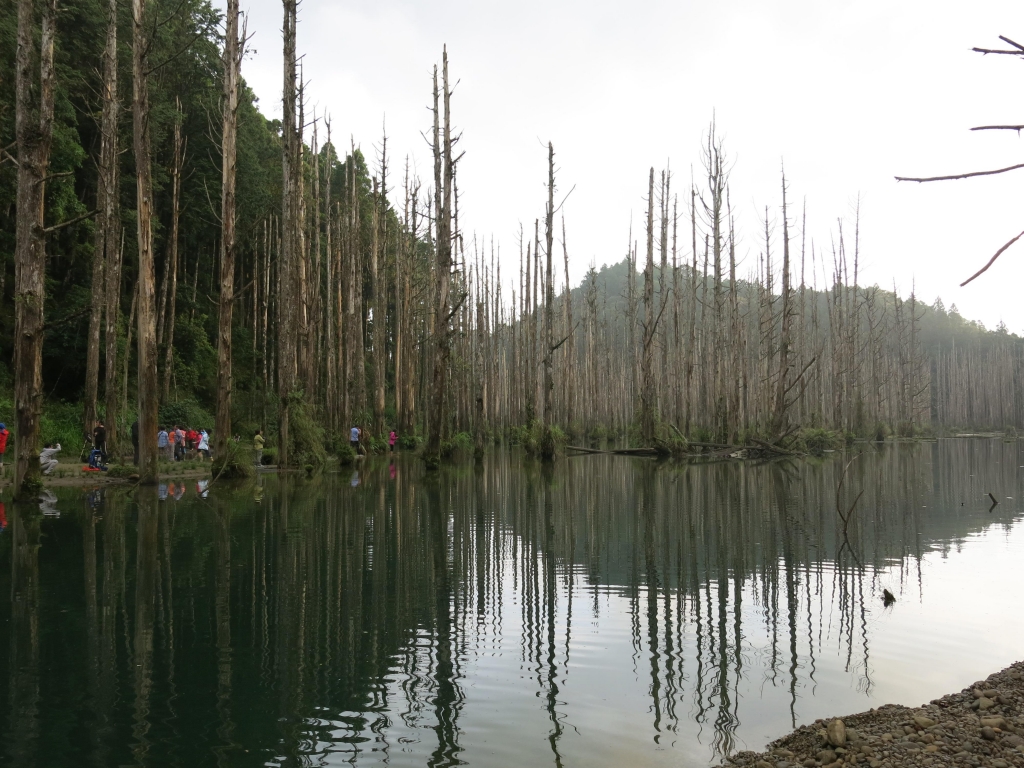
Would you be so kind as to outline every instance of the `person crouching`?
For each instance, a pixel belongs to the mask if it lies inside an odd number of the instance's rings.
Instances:
[[[56,458],[56,454],[61,451],[61,445],[57,443],[55,444],[47,444],[40,453],[39,457],[41,470],[44,475],[51,475],[58,464],[58,460]]]

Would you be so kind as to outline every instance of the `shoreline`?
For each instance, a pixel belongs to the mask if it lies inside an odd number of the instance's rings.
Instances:
[[[990,766],[994,768],[1024,767],[1024,661],[1019,661],[956,693],[948,694],[919,707],[888,705],[840,718],[820,719],[770,743],[763,752],[743,751],[723,759],[723,764],[759,768],[816,768],[821,765],[833,768],[854,764],[875,768],[897,768],[901,766]]]

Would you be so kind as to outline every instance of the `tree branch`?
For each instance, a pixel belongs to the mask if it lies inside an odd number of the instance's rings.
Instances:
[[[1024,163],[996,170],[971,172],[963,174],[933,177],[918,178],[912,177],[894,177],[898,181],[911,181],[920,183],[925,182],[962,179],[981,176],[995,175],[1014,170],[1024,168]]]
[[[1024,55],[1024,52],[1017,50],[1008,50],[986,49],[975,47],[971,51],[986,54],[995,54],[1014,55],[1019,56]]]
[[[981,269],[961,284],[960,287],[964,287],[989,269],[992,265],[1002,254],[1006,250],[1024,235],[1024,230],[1022,232],[1003,245]]]
[[[1019,132],[1024,129],[1024,125],[986,125],[984,126],[979,126],[970,128],[971,131],[992,130],[1013,130]]]
[[[44,228],[42,233],[49,234],[75,224],[83,220],[93,217],[98,211],[94,210],[69,220]]]
[[[48,330],[56,326],[58,326],[89,313],[91,311],[91,307],[87,307],[72,313],[62,318],[44,323],[42,329],[44,331]]]

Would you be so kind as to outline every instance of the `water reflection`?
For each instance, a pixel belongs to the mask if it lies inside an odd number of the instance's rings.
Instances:
[[[850,465],[840,498],[835,494],[844,461],[670,465],[594,456],[566,461],[552,472],[501,455],[425,477],[412,456],[366,463],[357,472],[313,478],[261,476],[243,488],[175,483],[131,492],[61,489],[54,499],[63,514],[43,517],[38,505],[8,505],[9,527],[1,536],[0,616],[10,629],[0,641],[0,681],[10,707],[0,733],[11,765],[301,765],[339,762],[450,765],[527,763],[618,765],[631,756],[652,764],[704,764],[714,756],[760,745],[806,718],[875,706],[897,693],[931,698],[926,680],[904,680],[921,653],[956,671],[964,650],[956,633],[910,638],[908,632],[945,619],[925,595],[947,589],[940,563],[968,561],[986,530],[1002,525],[1003,539],[984,538],[986,559],[1020,545],[1021,457],[1016,443],[962,441],[872,449]],[[898,596],[893,609],[882,606],[883,588]],[[963,637],[979,629],[959,615]],[[861,495],[845,526],[839,514]],[[1003,500],[990,512],[987,492]]]

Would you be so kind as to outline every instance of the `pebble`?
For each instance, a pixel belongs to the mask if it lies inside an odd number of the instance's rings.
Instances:
[[[827,731],[827,737],[829,744],[835,747],[841,747],[845,746],[847,737],[845,725],[841,719],[834,719],[828,724]]]

